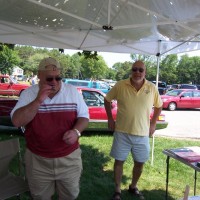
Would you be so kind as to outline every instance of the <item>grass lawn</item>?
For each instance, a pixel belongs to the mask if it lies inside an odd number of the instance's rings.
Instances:
[[[80,138],[80,142],[82,151],[83,165],[83,172],[80,185],[80,194],[77,200],[109,200],[112,195],[114,186],[113,179],[113,159],[109,155],[112,142],[112,136],[104,134],[85,135]],[[146,164],[141,178],[138,185],[139,189],[143,192],[147,200],[165,200],[166,176],[166,156],[162,152],[164,149],[188,146],[200,146],[200,141],[188,140],[180,140],[180,139],[156,137],[155,142],[154,164],[152,167],[150,159]],[[190,185],[190,195],[193,195],[194,175],[194,170],[170,158],[169,190],[168,199],[173,200],[183,197],[183,192],[187,183]],[[130,196],[127,191],[129,185],[131,181],[132,163],[132,158],[129,156],[124,166],[124,173],[122,183],[122,200],[130,200],[137,199]],[[13,132],[3,130],[5,131],[0,131],[0,140],[4,140],[13,137],[20,137],[20,139],[22,150],[24,150],[25,142],[23,137]],[[200,194],[200,183],[197,179],[197,194]],[[31,198],[26,193],[22,199],[27,200]],[[11,167],[15,172],[14,166],[13,164]],[[13,200],[16,198],[10,198]]]

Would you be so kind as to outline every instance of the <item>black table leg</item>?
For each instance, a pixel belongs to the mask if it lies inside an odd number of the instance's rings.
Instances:
[[[166,198],[165,199],[167,200],[168,198],[168,187],[169,173],[169,161],[170,157],[168,156],[167,155],[166,164],[167,162],[166,176]]]
[[[195,173],[194,180],[195,178],[194,183],[194,197],[196,194],[196,187],[197,175],[197,171],[195,169]]]

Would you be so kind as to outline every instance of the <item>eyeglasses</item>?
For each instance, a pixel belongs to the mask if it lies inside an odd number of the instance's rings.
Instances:
[[[50,77],[46,78],[47,83],[48,82],[52,82],[54,80],[58,81],[57,82],[62,80],[62,77]]]
[[[144,72],[144,68],[139,68],[136,67],[132,68],[132,71],[135,72],[140,71],[138,72],[142,73]]]

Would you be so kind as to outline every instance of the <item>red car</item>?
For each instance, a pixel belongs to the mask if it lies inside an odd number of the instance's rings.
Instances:
[[[200,90],[192,89],[173,89],[175,90],[168,91],[165,95],[161,95],[161,96],[163,103],[163,108],[167,109],[171,111],[175,110],[178,108],[186,108],[184,109],[193,108],[200,108]]]
[[[85,101],[87,105],[88,106],[90,119],[89,124],[87,130],[98,131],[108,131],[107,118],[106,112],[104,106],[104,98],[105,94],[98,90],[94,89],[86,88],[82,88],[77,88],[77,90],[82,94]],[[0,125],[11,126],[12,126],[12,124],[10,118],[10,113],[13,108],[17,102],[17,99],[13,99],[4,98],[0,99]],[[156,128],[159,129],[166,128],[168,124],[169,123],[165,121],[165,115],[161,114],[158,119]],[[113,100],[112,105],[112,111],[114,118],[115,119],[116,119],[117,111],[117,102]],[[152,111],[150,119],[153,113]]]
[[[30,86],[31,85],[26,84],[22,84],[18,82],[11,77],[7,75],[0,75],[0,95],[15,96],[19,96],[22,91]]]

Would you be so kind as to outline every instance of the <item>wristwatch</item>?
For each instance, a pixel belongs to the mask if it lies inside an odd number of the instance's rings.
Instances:
[[[76,133],[78,137],[81,137],[81,134],[79,130],[75,129],[73,129]]]

